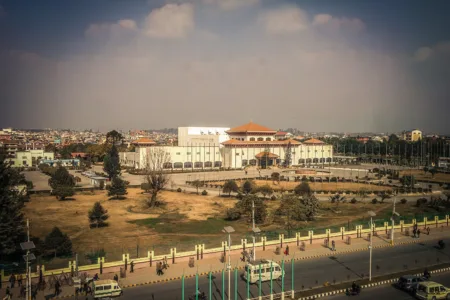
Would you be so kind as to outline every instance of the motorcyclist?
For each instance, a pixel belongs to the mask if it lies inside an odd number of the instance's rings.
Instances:
[[[427,280],[428,279],[431,277],[430,271],[429,273],[428,269],[425,269],[424,272],[424,276]]]
[[[357,288],[356,282],[353,282],[352,285],[352,292],[356,292]]]

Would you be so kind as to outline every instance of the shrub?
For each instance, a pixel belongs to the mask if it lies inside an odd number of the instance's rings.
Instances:
[[[406,204],[407,203],[407,199],[404,198],[400,200],[401,204]]]
[[[204,196],[208,195],[208,192],[205,190],[203,190],[201,194]]]
[[[242,193],[238,193],[236,196],[236,197],[238,200],[242,200],[243,198],[243,194]]]
[[[61,232],[61,231],[58,227],[54,227],[51,232],[47,235],[45,239],[44,246],[46,250],[54,250],[56,255],[70,255],[72,252],[72,243],[68,235]]]
[[[179,188],[178,187],[177,192],[182,192],[182,190],[183,189]]]
[[[270,199],[272,200],[276,200],[278,198],[274,195],[272,195]]]
[[[233,208],[231,208],[227,210],[226,215],[226,220],[232,221],[237,220],[241,218],[241,214],[239,210],[240,209]]]
[[[378,202],[379,201],[375,198],[373,199],[372,200],[372,204],[377,204]]]
[[[353,204],[356,204],[357,203],[357,199],[356,198],[352,198],[350,202]]]

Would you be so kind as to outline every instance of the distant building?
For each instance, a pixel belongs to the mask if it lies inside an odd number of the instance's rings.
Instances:
[[[283,140],[291,138],[293,138],[293,134],[289,133],[290,132],[278,131],[275,135],[275,139],[278,140]]]
[[[368,137],[362,137],[358,136],[356,139],[356,140],[365,144],[366,143],[371,139]]]
[[[421,131],[417,129],[413,129],[415,130],[405,131],[403,132],[402,136],[403,140],[413,142],[418,141],[422,139],[422,131]]]
[[[200,145],[204,146],[209,145],[213,145],[220,146],[224,142],[229,139],[227,132],[230,128],[226,127],[178,127],[178,146],[191,146]]]
[[[10,163],[12,167],[31,167],[38,166],[39,163],[44,160],[53,160],[54,158],[54,153],[52,152],[46,152],[43,150],[29,150],[27,151],[17,151],[14,158],[10,158],[6,159]]]

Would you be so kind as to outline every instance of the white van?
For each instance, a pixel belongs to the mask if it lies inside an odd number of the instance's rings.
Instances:
[[[111,297],[116,297],[120,296],[124,293],[123,292],[117,282],[114,280],[106,279],[108,280],[101,280],[93,281],[92,285],[93,285],[92,291],[93,293],[94,299],[99,299]]]
[[[263,259],[255,262],[250,262],[246,264],[244,274],[244,278],[246,281],[248,277],[250,283],[254,283],[259,282],[260,276],[260,268],[261,270],[261,281],[269,281],[271,278],[271,264],[272,266],[272,280],[282,279],[281,278],[283,274],[281,268],[279,264],[270,260]]]

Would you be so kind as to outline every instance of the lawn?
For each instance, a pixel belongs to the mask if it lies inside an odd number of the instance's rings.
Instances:
[[[450,174],[442,173],[436,173],[433,178],[433,176],[428,172],[425,174],[423,170],[407,170],[403,171],[400,171],[400,176],[407,175],[414,175],[417,180],[428,181],[440,182],[445,183],[450,183]]]
[[[363,189],[370,191],[383,191],[392,190],[392,188],[384,186],[380,186],[371,184],[367,184],[347,182],[330,182],[332,183],[324,182],[308,182],[311,188],[316,191],[322,190],[325,191],[350,191],[357,192]],[[256,185],[259,186],[267,184],[277,191],[282,190],[292,190],[302,182],[289,182],[285,181],[275,182],[275,183],[271,180],[255,180]],[[237,181],[238,185],[241,187],[244,181]],[[216,183],[222,185],[225,183],[222,181]]]
[[[98,191],[92,193],[76,194],[72,201],[58,201],[55,197],[32,195],[24,210],[26,217],[30,219],[31,235],[43,238],[50,232],[53,226],[57,226],[71,237],[74,251],[78,253],[82,264],[86,264],[85,255],[103,248],[106,252],[106,257],[108,261],[121,259],[121,254],[127,252],[133,257],[146,255],[147,250],[154,250],[156,254],[167,253],[171,247],[177,247],[177,252],[193,250],[195,244],[204,244],[208,247],[218,247],[225,237],[221,230],[224,226],[233,226],[236,231],[233,238],[237,241],[246,237],[250,239],[251,225],[246,217],[236,221],[224,221],[225,211],[239,201],[233,198],[172,192],[163,192],[160,197],[167,203],[164,208],[148,209],[145,205],[146,195],[139,189],[129,189],[126,200],[108,200],[106,192]],[[312,229],[317,233],[322,233],[325,228],[344,226],[352,222],[366,222],[368,209],[377,212],[377,219],[389,218],[392,207],[392,203],[345,203],[335,204],[328,202],[321,202],[321,211],[314,222],[297,222],[294,227],[304,234],[305,230]],[[110,216],[108,227],[89,229],[87,213],[95,201],[101,201],[103,206],[107,209]],[[268,214],[266,224],[258,225],[262,230],[276,238],[276,232],[284,231],[284,221],[272,214],[280,205],[279,200],[267,200]],[[417,208],[411,203],[397,205],[397,211],[403,216],[412,216],[424,213],[436,213],[433,209]],[[67,259],[60,261],[63,266],[67,265]],[[54,260],[51,264],[55,265],[58,260]]]

